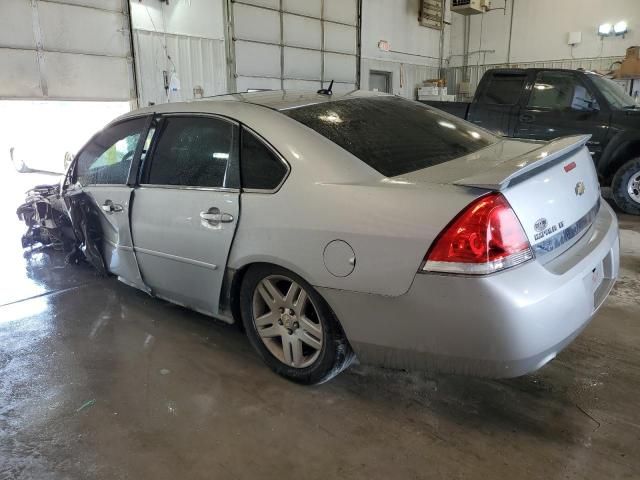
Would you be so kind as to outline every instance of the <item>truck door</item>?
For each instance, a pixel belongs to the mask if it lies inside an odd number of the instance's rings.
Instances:
[[[520,71],[497,71],[487,73],[484,79],[479,86],[477,96],[469,108],[467,119],[477,125],[502,136],[513,136],[515,121],[520,109],[519,102],[523,93],[527,78],[526,72]]]
[[[539,72],[536,76],[525,105],[521,109],[518,119],[515,136],[523,139],[551,140],[558,137],[579,134],[591,134],[592,137],[587,146],[596,160],[602,152],[602,146],[607,134],[609,122],[609,113],[601,111],[591,86],[585,82],[575,73],[567,71],[558,71],[548,70]]]

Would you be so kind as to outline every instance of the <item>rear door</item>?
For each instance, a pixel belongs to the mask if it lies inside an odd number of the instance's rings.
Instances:
[[[609,113],[600,110],[596,97],[591,85],[586,84],[579,76],[572,72],[547,70],[537,73],[526,103],[520,112],[516,129],[515,136],[519,138],[543,140],[551,140],[559,137],[580,134],[591,134],[592,138],[587,145],[592,155],[596,158],[601,154],[603,142],[606,138],[609,124]]]
[[[527,81],[527,74],[523,71],[495,71],[487,73],[487,77],[479,88],[480,94],[469,107],[467,119],[477,125],[502,136],[513,136],[515,121],[520,109],[519,103]]]
[[[229,253],[239,216],[239,174],[238,159],[239,125],[225,118],[209,115],[166,115],[159,120],[151,153],[143,166],[140,185],[136,190],[132,216],[132,227],[135,250],[143,278],[156,295],[201,312],[212,315],[217,314],[221,287]]]
[[[132,187],[127,185],[128,178],[132,163],[140,157],[151,117],[138,117],[119,122],[108,127],[94,136],[90,142],[79,153],[76,166],[76,187],[81,190],[74,192],[87,194],[95,204],[95,209],[99,218],[102,240],[102,255],[108,270],[122,279],[140,288],[144,288],[137,265],[133,249],[129,219]]]

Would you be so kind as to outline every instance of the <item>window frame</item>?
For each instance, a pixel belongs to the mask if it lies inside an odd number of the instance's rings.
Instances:
[[[153,119],[153,114],[147,112],[133,115],[117,119],[108,124],[99,131],[94,134],[90,138],[78,151],[74,158],[74,164],[70,184],[80,186],[81,188],[98,187],[131,186],[132,175],[139,168],[140,162],[140,156],[144,147],[144,142],[139,142],[130,163],[128,174],[124,183],[91,183],[86,185],[79,182],[78,177],[78,168],[80,156],[93,141],[101,134],[107,130],[122,123],[142,118],[147,118],[141,133],[141,140],[147,136]]]
[[[579,74],[577,76],[575,72],[558,69],[549,69],[545,70],[534,71],[530,78],[530,82],[527,87],[528,93],[525,97],[523,107],[528,110],[534,110],[544,112],[587,113],[591,112],[591,113],[600,111],[602,103],[596,88],[593,85],[585,83]],[[574,79],[576,85],[579,85],[585,88],[590,95],[595,99],[598,104],[599,109],[589,110],[579,110],[571,108],[567,110],[550,107],[533,106],[529,104],[534,93],[534,88],[540,75],[548,74],[549,73],[564,75],[571,77]]]
[[[286,160],[265,138],[250,127],[242,123],[240,124],[239,147],[239,160],[240,182],[240,188],[243,193],[274,194],[279,191],[290,175],[291,169],[290,165]],[[272,189],[245,188],[243,185],[242,170],[242,158],[243,154],[242,149],[242,140],[245,130],[251,134],[279,160],[285,167],[286,171],[280,182]]]
[[[239,187],[215,187],[202,186],[168,185],[147,183],[150,169],[153,164],[154,159],[161,136],[162,126],[165,120],[172,117],[191,118],[204,118],[221,120],[237,127],[240,133],[242,124],[238,121],[229,117],[213,113],[199,112],[170,112],[157,114],[152,117],[155,122],[155,129],[148,152],[146,153],[144,161],[140,162],[139,169],[136,180],[136,185],[146,188],[159,188],[179,190],[187,190],[210,191],[236,193],[241,192],[241,179]],[[237,137],[236,146],[238,150],[238,155],[236,161],[240,170],[240,143],[241,133]]]

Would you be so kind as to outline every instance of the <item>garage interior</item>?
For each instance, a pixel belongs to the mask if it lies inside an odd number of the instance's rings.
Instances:
[[[60,249],[20,246],[25,227],[15,214],[27,191],[35,185],[57,183],[70,159],[93,134],[118,115],[137,108],[248,91],[273,90],[319,90],[332,82],[334,94],[360,89],[383,92],[414,100],[472,100],[485,72],[495,68],[580,69],[608,74],[637,102],[640,86],[640,43],[640,4],[633,0],[271,0],[4,0],[0,1],[0,165],[4,185],[0,207],[2,276],[0,292],[0,479],[195,478],[640,478],[640,217],[619,211],[607,187],[601,193],[617,212],[620,230],[620,275],[610,295],[586,329],[564,352],[537,372],[513,379],[491,379],[426,371],[396,370],[356,363],[328,383],[303,387],[277,376],[262,364],[241,329],[135,290],[111,276],[100,276],[88,263],[70,264]],[[15,161],[22,151],[32,156],[23,164]]]

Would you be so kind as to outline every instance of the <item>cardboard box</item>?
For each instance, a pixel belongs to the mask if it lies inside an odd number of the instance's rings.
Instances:
[[[631,58],[636,59],[640,59],[640,46],[633,46],[626,49],[626,58],[629,59]]]
[[[420,87],[418,90],[418,95],[422,95],[431,96],[439,95],[439,88],[436,86],[429,86],[427,87]]]
[[[614,78],[619,78],[640,77],[640,46],[633,46],[628,48],[626,52],[626,56],[622,63],[620,67],[614,74]]]

